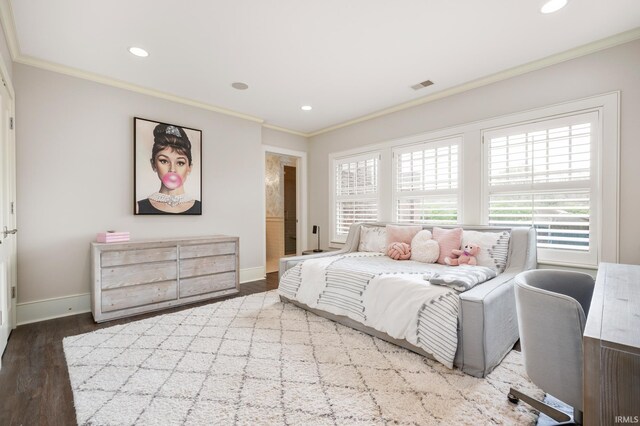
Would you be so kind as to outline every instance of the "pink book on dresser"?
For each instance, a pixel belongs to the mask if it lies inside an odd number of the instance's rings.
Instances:
[[[97,234],[97,242],[103,243],[120,242],[124,242],[129,241],[130,237],[130,233],[123,231],[115,232],[117,231],[108,231],[106,232],[102,232]]]

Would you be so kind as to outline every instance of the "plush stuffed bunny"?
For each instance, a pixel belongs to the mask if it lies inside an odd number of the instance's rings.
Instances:
[[[452,251],[452,255],[448,256],[444,259],[446,264],[449,265],[454,266],[466,264],[473,265],[477,265],[477,261],[475,256],[479,253],[480,249],[478,245],[472,244],[466,244],[462,250],[454,249]]]

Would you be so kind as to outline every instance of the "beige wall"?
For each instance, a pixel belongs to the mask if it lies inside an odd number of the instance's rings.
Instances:
[[[262,141],[263,145],[274,146],[281,148],[297,151],[307,152],[309,144],[308,139],[304,137],[263,127],[262,130]]]
[[[327,242],[329,217],[328,198],[329,182],[328,153],[336,152],[475,121],[619,90],[621,94],[620,189],[620,262],[640,264],[640,222],[637,217],[640,206],[637,185],[640,180],[640,168],[637,164],[640,159],[640,51],[639,40],[469,91],[453,96],[313,137],[309,145],[309,213],[309,223],[322,225],[322,240]]]
[[[14,75],[16,91],[18,219],[19,235],[18,248],[19,303],[89,292],[89,244],[98,232],[110,229],[130,231],[133,239],[216,234],[240,236],[240,270],[264,267],[264,154],[262,147],[262,129],[260,124],[135,93],[23,65],[15,64]],[[203,130],[203,216],[133,216],[133,119],[134,115]],[[269,132],[277,140],[278,132]]]
[[[265,267],[267,273],[279,271],[279,258],[284,257],[285,237],[285,223],[283,217],[266,217],[266,263]]]

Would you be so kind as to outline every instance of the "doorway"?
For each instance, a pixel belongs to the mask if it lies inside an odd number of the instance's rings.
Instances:
[[[297,201],[296,190],[296,167],[285,165],[283,173],[284,175],[284,255],[295,255],[297,250],[297,220],[296,205]]]
[[[306,153],[274,147],[265,147],[265,171],[264,175],[265,183],[265,269],[266,273],[278,271],[280,257],[300,255],[306,248],[306,196],[305,192],[306,174]]]

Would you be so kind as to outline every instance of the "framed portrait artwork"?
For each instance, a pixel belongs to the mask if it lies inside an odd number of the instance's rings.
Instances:
[[[202,215],[202,210],[202,131],[182,126],[134,117],[134,214],[139,215]]]

